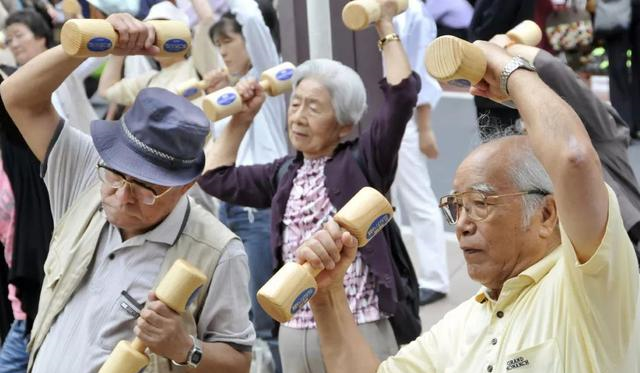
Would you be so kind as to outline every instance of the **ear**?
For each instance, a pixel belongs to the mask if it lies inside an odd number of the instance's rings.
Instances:
[[[546,239],[550,237],[554,234],[558,225],[558,220],[557,209],[554,197],[552,195],[548,195],[544,197],[542,206],[541,207],[541,221],[539,233],[539,236]]]
[[[351,134],[353,127],[352,123],[348,125],[339,125],[339,137],[341,140]]]

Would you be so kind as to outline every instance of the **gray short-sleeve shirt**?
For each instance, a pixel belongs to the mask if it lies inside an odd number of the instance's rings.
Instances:
[[[133,329],[140,306],[145,303],[164,258],[166,251],[181,233],[181,228],[189,210],[189,200],[184,196],[171,213],[162,223],[152,230],[123,242],[119,230],[107,222],[103,227],[92,263],[80,285],[52,326],[39,351],[34,364],[33,373],[53,372],[97,372],[119,340],[133,340]],[[246,254],[240,240],[234,239],[227,245],[214,274],[197,327],[198,338],[207,342],[226,342],[241,350],[249,350],[255,338],[255,332],[249,319],[250,299],[248,290],[249,272]],[[99,159],[90,137],[69,125],[61,125],[43,165],[43,176],[49,192],[55,223],[59,219],[79,195],[97,181],[96,165]]]

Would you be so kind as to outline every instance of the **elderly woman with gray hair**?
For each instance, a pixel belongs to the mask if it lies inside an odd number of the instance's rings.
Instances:
[[[336,61],[321,59],[310,60],[300,65],[295,72],[294,87],[288,111],[287,127],[290,140],[297,152],[295,156],[288,156],[267,164],[236,167],[234,163],[240,142],[266,97],[256,81],[241,81],[238,87],[244,102],[244,110],[233,117],[223,133],[208,150],[206,171],[199,181],[203,190],[225,201],[258,208],[272,207],[272,229],[271,244],[274,269],[285,262],[296,261],[295,250],[315,232],[362,187],[371,186],[383,193],[388,192],[394,177],[399,149],[406,125],[412,115],[420,85],[419,77],[412,72],[402,45],[395,37],[391,20],[393,11],[389,8],[375,26],[380,37],[387,40],[381,47],[387,77],[380,82],[384,97],[384,103],[370,126],[354,141],[343,141],[359,123],[366,108],[366,92],[362,81],[354,70]],[[395,275],[388,241],[385,235],[378,235],[359,251],[357,258],[348,271],[344,283],[353,317],[380,358],[393,355],[398,347],[388,319],[395,308]],[[310,307],[306,305],[279,329],[280,352],[284,372],[325,372],[316,327]],[[318,258],[318,262],[333,263],[327,258]],[[332,264],[325,267],[332,271]]]

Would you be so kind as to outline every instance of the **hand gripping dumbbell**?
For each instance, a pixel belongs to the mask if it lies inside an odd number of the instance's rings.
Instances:
[[[237,113],[241,111],[243,106],[242,98],[234,87],[227,87],[207,95],[203,100],[202,107],[205,113],[210,120],[215,121]],[[295,66],[291,62],[286,62],[264,71],[261,75],[259,83],[268,95],[275,96],[290,90],[291,88],[293,74],[295,70]]]
[[[368,27],[368,25],[379,20],[381,15],[381,9],[382,3],[386,0],[355,0],[346,4],[342,12],[342,19],[346,27],[354,31],[362,30]],[[409,0],[393,0],[396,4],[396,14],[399,14],[403,12],[407,9]]]
[[[486,69],[486,59],[481,49],[469,42],[452,36],[442,36],[435,39],[428,47],[425,56],[425,64],[430,75],[440,81],[445,81],[466,80],[473,84],[477,84],[484,76]],[[535,23],[531,21],[526,20],[507,32],[507,35],[513,42],[533,46],[537,45],[540,41],[542,36],[539,26]]]
[[[315,293],[317,289],[315,278],[321,271],[313,268],[308,262],[301,265],[294,262],[288,262],[257,292],[257,300],[264,310],[273,318],[282,323],[288,321]],[[370,187],[364,187],[341,209],[337,212],[333,218],[341,228],[351,233],[358,240],[358,247],[363,247],[371,239],[392,219],[393,209],[385,197],[376,190]]]
[[[196,297],[200,288],[205,284],[207,280],[206,276],[195,267],[180,258],[172,266],[158,285],[155,291],[157,298],[174,311],[182,315],[186,308]],[[145,353],[146,347],[142,341],[137,337],[130,343],[127,341],[120,341],[116,346],[108,358],[99,371],[99,373],[139,373],[149,362],[149,358]]]
[[[70,56],[79,57],[102,56],[110,54],[117,43],[118,37],[116,32],[110,23],[105,20],[97,19],[73,19],[64,23],[61,32],[61,43],[65,52]],[[157,56],[182,56],[186,54],[191,44],[191,34],[187,25],[181,21],[161,20],[145,21],[154,27],[156,34],[155,44],[160,50]]]

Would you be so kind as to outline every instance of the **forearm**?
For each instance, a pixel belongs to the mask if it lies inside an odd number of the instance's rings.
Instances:
[[[208,0],[191,0],[192,4],[195,11],[199,19],[198,23],[210,21],[214,19],[214,13],[211,8]]]
[[[534,153],[548,173],[552,181],[560,218],[575,247],[578,258],[583,262],[589,259],[598,247],[606,226],[608,200],[598,156],[580,119],[567,103],[563,100],[534,73],[528,71],[518,70],[511,75],[508,84],[510,95],[518,108],[525,124]]]
[[[412,70],[405,50],[401,42],[393,41],[385,43],[382,52],[382,57],[385,68],[388,84],[395,85],[399,83],[410,75]],[[382,20],[375,25],[380,39],[395,32],[393,24],[390,20],[388,21]]]
[[[311,299],[310,303],[320,339],[320,345],[324,363],[328,373],[340,373],[344,372],[355,373],[371,373],[376,372],[380,362],[360,332],[354,320],[343,288],[332,291],[320,292]]]
[[[416,108],[416,121],[418,126],[418,130],[420,134],[425,133],[432,130],[431,129],[430,119],[431,107],[429,104],[421,105]]]
[[[231,120],[223,131],[221,136],[207,146],[206,153],[206,163],[203,173],[224,166],[230,166],[234,164],[236,160],[238,151],[240,144],[251,124],[242,122],[234,117]]]
[[[51,97],[53,93],[62,83],[84,60],[80,58],[73,58],[68,56],[63,50],[61,46],[57,46],[44,52],[19,69],[6,80],[3,82],[1,93],[6,106],[10,106],[15,109],[20,108],[35,111],[41,111],[47,108],[51,105]]]
[[[58,125],[59,117],[51,103],[52,94],[83,60],[69,57],[60,46],[51,49],[41,54],[22,67],[4,81],[0,87],[0,93],[5,106],[12,119],[31,150],[41,162],[46,155],[47,150]]]
[[[239,352],[226,343],[202,343],[203,353],[203,358],[198,368],[187,370],[191,373],[228,372],[229,373],[248,373],[250,368],[251,358],[251,352]]]
[[[102,73],[99,81],[98,90],[99,95],[106,98],[108,89],[118,82],[122,79],[122,71],[124,63],[124,56],[119,56],[111,55]]]

